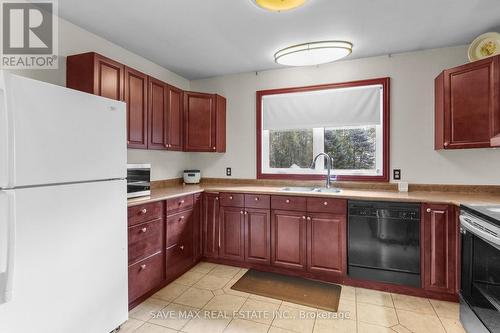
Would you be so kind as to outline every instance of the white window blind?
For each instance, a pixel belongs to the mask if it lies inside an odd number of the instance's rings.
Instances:
[[[263,130],[276,130],[333,127],[379,125],[381,124],[382,105],[381,107],[382,85],[372,85],[359,87],[341,88],[294,93],[267,95],[262,98],[263,122]]]

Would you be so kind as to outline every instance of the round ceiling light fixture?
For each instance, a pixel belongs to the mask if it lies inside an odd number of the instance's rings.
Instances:
[[[343,41],[323,41],[319,42],[314,42],[301,44],[285,48],[275,53],[274,58],[276,63],[289,66],[306,66],[323,64],[335,61],[345,57],[351,54],[353,45],[349,42]]]
[[[253,1],[260,7],[267,10],[274,11],[285,11],[289,10],[294,9],[303,5],[306,1],[307,0],[251,0]]]

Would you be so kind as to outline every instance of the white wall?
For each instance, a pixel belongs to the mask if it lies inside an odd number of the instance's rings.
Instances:
[[[94,51],[129,66],[161,80],[183,89],[190,90],[190,81],[146,59],[83,29],[63,19],[59,19],[59,68],[56,70],[24,70],[12,71],[18,74],[59,85],[65,86],[66,82],[66,56],[85,52]],[[189,154],[171,152],[136,150],[128,149],[128,163],[151,163],[153,166],[152,173],[152,179],[157,180],[180,177],[184,169],[190,167],[190,158]]]
[[[434,137],[434,79],[443,69],[466,63],[466,47],[454,47],[394,55],[339,62],[317,67],[280,69],[255,73],[248,73],[191,81],[191,89],[197,91],[216,92],[227,97],[227,153],[223,155],[199,154],[193,155],[192,163],[201,169],[205,177],[225,177],[225,167],[232,167],[233,178],[256,178],[256,121],[255,94],[258,90],[359,80],[378,77],[391,77],[391,168],[401,168],[403,179],[411,183],[466,184],[500,184],[500,150],[490,149],[481,149],[450,151],[435,151],[433,147]]]

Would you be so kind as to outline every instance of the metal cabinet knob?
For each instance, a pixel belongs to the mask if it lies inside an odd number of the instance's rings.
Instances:
[[[328,202],[324,201],[326,202],[323,202],[323,205],[326,206],[328,205]]]
[[[184,204],[185,200],[180,200],[178,204],[180,205]]]
[[[287,204],[291,202],[289,201],[291,200],[287,199],[285,201]]]
[[[255,197],[254,201],[255,199],[255,201],[259,201],[259,197]]]
[[[311,217],[307,217],[307,220],[310,221],[311,219]]]
[[[180,220],[182,223],[185,218],[185,216],[180,216],[179,218],[179,222]]]
[[[232,200],[233,200],[233,196],[229,196],[229,199]]]
[[[243,214],[245,212],[241,211],[240,210],[240,214]]]
[[[183,251],[184,250],[184,246],[182,244],[179,248],[181,248],[179,249]]]
[[[141,270],[145,270],[147,266],[146,264],[142,264],[140,267]]]
[[[216,150],[216,149],[215,145],[213,148],[212,146],[212,150]]]
[[[446,147],[449,146],[449,142],[444,142],[444,144],[442,144]]]
[[[142,234],[143,233],[146,233],[147,232],[147,228],[145,227],[141,229]]]
[[[431,213],[432,209],[431,211],[431,208],[427,208],[426,211],[427,213]]]
[[[219,197],[215,197],[215,200],[218,201],[219,199]]]
[[[303,218],[305,221],[306,217],[307,216],[302,216],[302,220]]]
[[[147,209],[145,208],[144,207],[141,211],[141,214],[146,214],[147,213]]]
[[[244,215],[247,215],[249,213],[246,211],[244,211]]]

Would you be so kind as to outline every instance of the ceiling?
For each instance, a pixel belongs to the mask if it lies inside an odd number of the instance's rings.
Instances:
[[[265,11],[255,6],[251,0],[101,0],[97,1],[59,0],[59,12],[62,17],[82,27],[189,79],[196,79],[228,74],[277,68],[282,67],[273,61],[273,55],[278,49],[303,42],[326,40],[347,40],[355,45],[349,59],[470,43],[477,35],[492,30],[500,31],[500,0],[309,0],[305,6],[291,11],[278,13]]]

